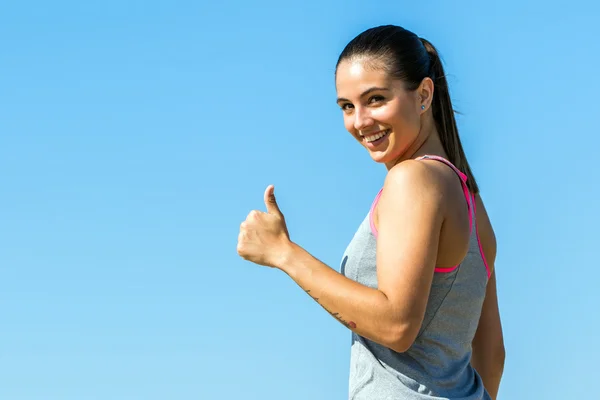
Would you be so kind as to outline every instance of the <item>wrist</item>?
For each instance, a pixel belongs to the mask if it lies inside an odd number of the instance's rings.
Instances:
[[[281,249],[279,253],[276,261],[273,266],[274,267],[281,270],[287,274],[290,275],[292,271],[291,270],[293,264],[292,261],[295,258],[299,248],[301,248],[291,241],[287,241]]]

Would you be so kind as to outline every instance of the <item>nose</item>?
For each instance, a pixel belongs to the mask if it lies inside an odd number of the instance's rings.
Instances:
[[[373,124],[373,120],[368,110],[361,107],[356,107],[354,114],[354,128],[359,131],[363,130]]]

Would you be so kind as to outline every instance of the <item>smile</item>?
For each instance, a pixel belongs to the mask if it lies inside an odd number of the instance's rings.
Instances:
[[[364,136],[365,141],[368,143],[372,143],[378,141],[382,139],[390,133],[390,131],[388,128],[387,130],[381,131],[369,136]]]

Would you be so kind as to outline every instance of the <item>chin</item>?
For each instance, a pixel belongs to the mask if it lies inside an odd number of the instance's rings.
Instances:
[[[389,163],[392,159],[393,161],[393,157],[390,157],[388,153],[387,155],[386,152],[369,152],[372,159],[374,161],[378,163],[383,163],[381,164]]]
[[[373,161],[382,164],[388,164],[393,163],[397,160],[402,156],[402,152],[396,152],[392,153],[387,149],[380,151],[368,151]]]

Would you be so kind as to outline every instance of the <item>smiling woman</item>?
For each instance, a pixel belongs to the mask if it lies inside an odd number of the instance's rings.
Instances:
[[[494,265],[496,246],[494,233],[460,141],[443,68],[436,50],[429,42],[398,26],[383,26],[366,30],[350,42],[339,57],[336,70],[336,87],[345,127],[368,152],[373,160],[386,166],[388,172],[383,186],[344,254],[340,274],[322,263],[297,244],[290,241],[284,217],[276,202],[272,185],[265,192],[266,213],[253,210],[242,224],[238,241],[238,253],[247,260],[283,270],[330,314],[352,331],[349,399],[445,399],[478,400],[495,399],[504,365],[504,346],[497,301]]]
[[[398,137],[387,137],[394,125],[398,129],[407,129],[411,122],[413,126],[418,125],[408,119],[414,115],[405,109],[414,103],[407,92],[403,90],[401,81],[395,81],[382,71],[370,68],[361,60],[344,61],[338,68],[336,83],[339,92],[342,97],[338,97],[338,103],[343,111],[345,127],[358,141],[362,143],[370,150],[375,161],[382,162],[384,153],[376,150],[395,148],[396,143],[394,139],[401,139]],[[387,146],[380,147],[385,141]],[[384,138],[389,138],[386,142]],[[387,152],[388,156],[392,153]]]

